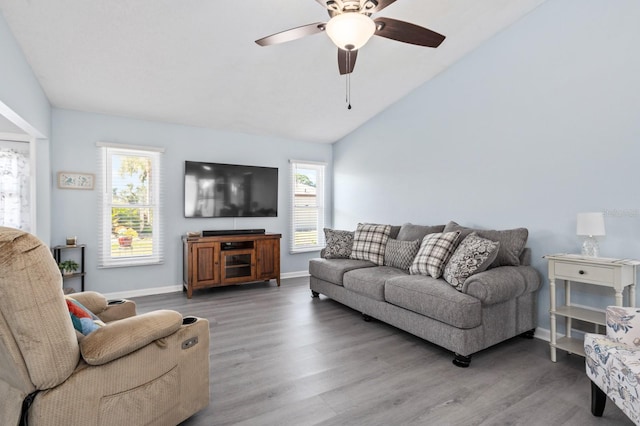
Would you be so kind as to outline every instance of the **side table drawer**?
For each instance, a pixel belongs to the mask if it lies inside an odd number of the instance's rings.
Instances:
[[[567,263],[560,261],[555,261],[555,273],[556,277],[566,279],[579,281],[611,283],[614,281],[614,269],[604,266],[583,265],[572,263]]]

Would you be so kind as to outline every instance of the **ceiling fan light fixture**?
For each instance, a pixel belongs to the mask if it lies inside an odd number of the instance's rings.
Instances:
[[[373,20],[368,16],[354,11],[349,13],[343,13],[335,16],[329,20],[326,26],[326,31],[331,40],[338,48],[349,51],[358,49],[365,45],[367,42],[376,31],[376,26]]]

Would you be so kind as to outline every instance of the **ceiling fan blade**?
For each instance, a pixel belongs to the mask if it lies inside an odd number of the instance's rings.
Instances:
[[[270,35],[255,41],[259,46],[269,46],[294,40],[321,32],[325,31],[325,23],[321,22],[310,24],[294,28]]]
[[[374,20],[376,24],[376,30],[375,35],[402,42],[416,45],[436,48],[445,40],[445,36],[428,29],[406,22],[384,17],[381,17]]]
[[[347,51],[342,49],[338,49],[338,63],[340,74],[341,75],[352,73],[354,69],[358,51],[357,50]]]
[[[388,6],[394,3],[397,0],[377,0],[373,1],[365,2],[364,9],[367,13],[375,13],[379,12]]]

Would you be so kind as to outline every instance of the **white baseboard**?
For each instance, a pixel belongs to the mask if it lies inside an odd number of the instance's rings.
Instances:
[[[108,299],[119,299],[136,297],[152,295],[169,293],[178,292],[182,292],[182,285],[172,285],[170,286],[158,287],[133,290],[118,292],[109,293],[105,293],[104,296]]]
[[[309,277],[310,275],[307,269],[302,271],[290,272],[285,273],[281,273],[281,279],[296,278]]]
[[[548,342],[550,341],[550,330],[539,327],[536,327],[534,337]]]
[[[120,299],[137,297],[178,292],[182,292],[182,285],[172,285],[168,286],[149,288],[110,293],[105,293],[104,296],[108,299]],[[309,272],[305,270],[306,271],[300,271],[284,273],[281,274],[281,279],[300,278],[309,276]]]

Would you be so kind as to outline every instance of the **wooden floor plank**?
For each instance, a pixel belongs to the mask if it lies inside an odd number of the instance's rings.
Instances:
[[[139,313],[160,309],[174,309],[184,314],[208,318],[211,325],[210,387],[212,400],[207,408],[184,422],[183,426],[240,425],[244,426],[443,425],[558,425],[602,426],[634,424],[609,400],[602,418],[593,417],[590,412],[590,385],[584,370],[584,358],[560,351],[557,364],[550,361],[548,343],[537,339],[515,338],[474,355],[470,368],[462,369],[451,365],[452,353],[379,321],[364,322],[359,313],[325,297],[311,299],[307,278],[283,280],[281,288],[271,282],[196,291],[192,299],[187,299],[183,292],[135,298]]]

